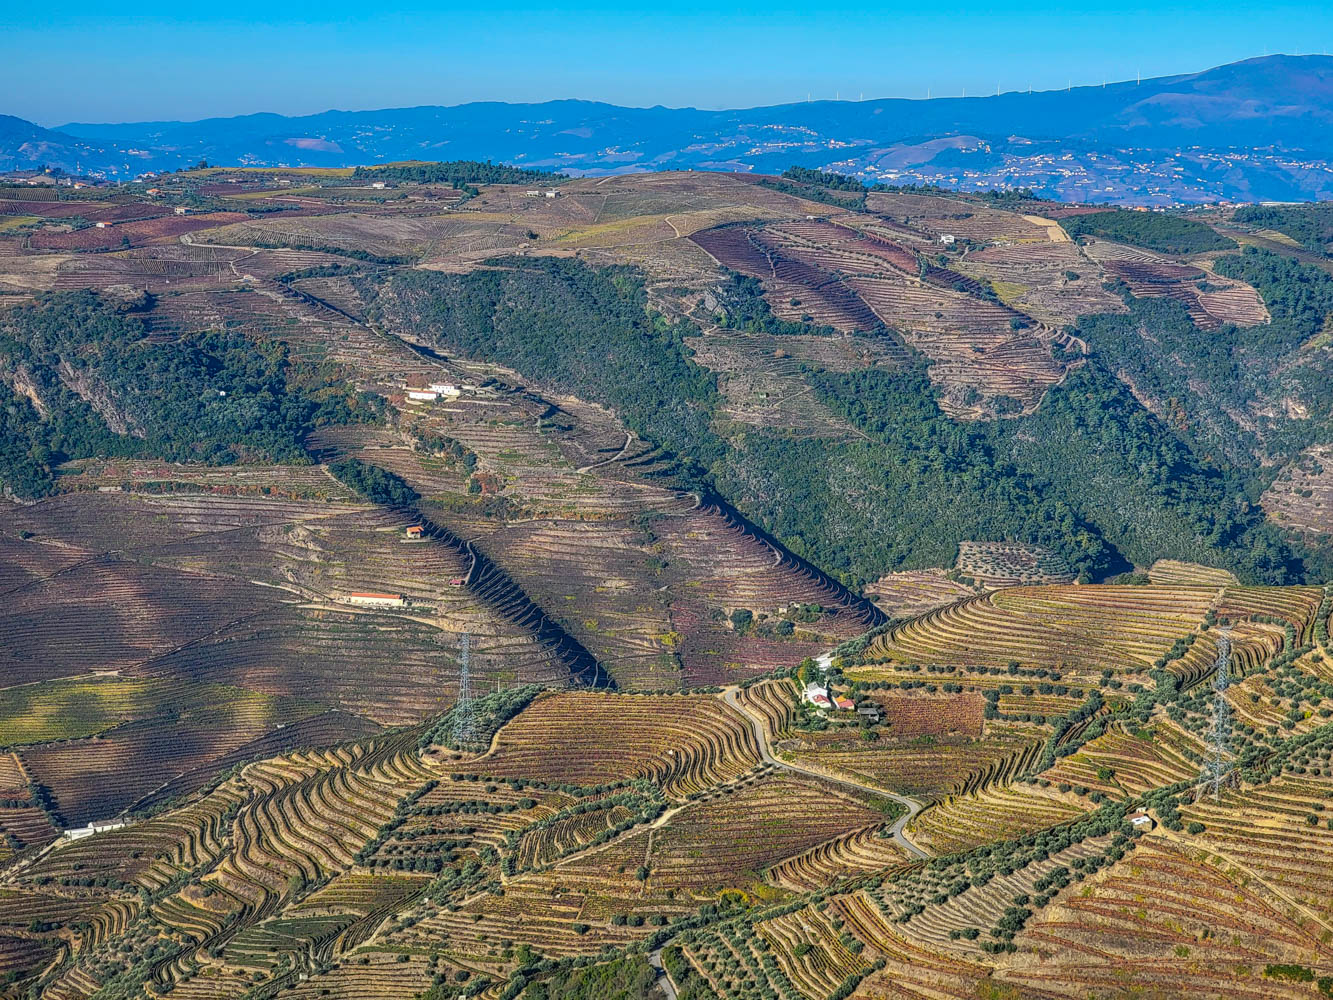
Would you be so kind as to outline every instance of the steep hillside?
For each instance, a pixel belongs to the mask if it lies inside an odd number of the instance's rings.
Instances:
[[[1132,984],[1136,992],[1297,1000],[1326,991],[1333,955],[1321,929],[1331,916],[1325,876],[1333,845],[1325,819],[1332,737],[1321,657],[1333,593],[1319,588],[1252,588],[1208,585],[1016,587],[891,629],[832,673],[831,684],[866,711],[821,710],[802,700],[791,672],[713,693],[674,695],[514,688],[400,731],[351,734],[337,746],[281,746],[120,822],[57,838],[58,811],[107,800],[107,785],[74,780],[82,742],[0,755],[0,924],[6,989],[27,996],[378,997],[575,996],[646,998],[662,967],[682,996],[718,1000],[831,1000],[902,995],[1079,998]],[[31,726],[57,704],[114,705],[131,715],[149,689],[111,678],[69,689],[0,693],[0,703]],[[1237,715],[1218,770],[1205,743],[1221,698]],[[181,718],[196,722],[211,691],[176,689]],[[102,763],[129,740],[133,723],[97,741]],[[256,712],[299,712],[292,699],[269,699]],[[1286,715],[1268,704],[1277,690],[1294,706]]]
[[[351,454],[392,467],[432,503],[454,507],[441,524],[504,566],[495,530],[536,510],[586,520],[577,501],[590,478],[654,486],[658,499],[598,501],[610,510],[676,512],[681,489],[718,501],[777,547],[855,587],[896,572],[951,568],[963,543],[1024,543],[1052,553],[1073,575],[1095,580],[1164,558],[1215,564],[1256,583],[1320,579],[1326,570],[1320,537],[1267,524],[1258,501],[1273,473],[1329,438],[1328,347],[1319,333],[1333,301],[1312,250],[1227,249],[1255,238],[1230,218],[1073,210],[1020,193],[974,197],[867,189],[850,178],[799,170],[776,177],[694,174],[560,181],[553,197],[531,197],[523,185],[454,186],[502,168],[461,164],[393,169],[394,188],[366,187],[372,172],[307,176],[297,194],[283,175],[205,170],[164,180],[167,200],[244,209],[244,218],[108,253],[91,247],[56,261],[54,285],[115,289],[111,326],[45,327],[52,303],[12,310],[5,390],[15,397],[9,488],[28,497],[55,489],[54,465],[95,455],[226,461],[326,459]],[[639,661],[650,675],[679,656],[658,638],[740,608],[770,614],[788,602],[732,594],[704,604],[645,601],[633,586],[620,597],[634,602]],[[458,407],[421,406],[403,391],[438,376],[478,384]],[[92,216],[151,205],[101,193],[48,203]],[[564,616],[543,604],[586,649],[609,641],[603,615]],[[52,259],[23,246],[7,260],[37,281]],[[435,440],[456,451],[454,473],[431,467]],[[127,396],[148,377],[179,385],[168,394]],[[69,225],[51,213],[14,245]],[[735,659],[716,642],[714,665],[685,666],[697,678]],[[56,299],[72,318],[85,315],[92,299]],[[184,425],[208,429],[187,443],[172,436]],[[647,550],[636,573],[660,560]]]

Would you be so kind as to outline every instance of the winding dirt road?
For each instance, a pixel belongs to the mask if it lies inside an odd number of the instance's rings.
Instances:
[[[590,472],[595,469],[602,467],[617,461],[623,457],[629,450],[635,439],[633,433],[627,431],[624,444],[616,454],[609,458],[587,465],[577,468],[576,472],[581,474]]]
[[[762,721],[740,704],[737,698],[738,687],[725,688],[722,695],[724,702],[739,712],[751,725],[763,761],[772,765],[797,772],[873,795],[887,797],[902,805],[906,810],[905,814],[897,819],[889,830],[891,838],[912,857],[923,859],[932,856],[910,841],[904,833],[904,828],[923,808],[922,803],[908,797],[873,786],[838,777],[828,775],[820,771],[776,758],[771,752]],[[828,653],[818,659],[827,669]]]

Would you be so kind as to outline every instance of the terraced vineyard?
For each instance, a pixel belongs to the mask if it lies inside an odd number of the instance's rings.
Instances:
[[[1010,839],[1067,822],[1079,816],[1080,806],[1057,795],[1037,794],[1022,786],[1000,787],[992,786],[975,793],[951,796],[934,808],[924,813],[912,825],[911,834],[914,840],[939,855],[973,850],[998,838]]]
[[[912,571],[890,574],[866,586],[865,593],[892,617],[913,617],[974,594],[975,589],[953,579],[942,570]]]
[[[1173,734],[1167,726],[1159,730],[1133,733],[1115,730],[1088,742],[1076,753],[1063,759],[1045,774],[1052,783],[1088,788],[1113,797],[1135,797],[1155,788],[1186,780],[1198,772],[1206,748],[1203,743],[1181,739],[1182,734]]]
[[[1244,283],[1221,278],[1205,265],[1179,264],[1147,251],[1103,240],[1088,241],[1085,251],[1089,258],[1102,264],[1108,274],[1124,282],[1134,295],[1141,298],[1167,297],[1181,302],[1200,329],[1214,330],[1226,323],[1251,326],[1267,322],[1269,314],[1255,289]]]
[[[1104,669],[1132,673],[1144,672],[1179,637],[1195,628],[1220,597],[1220,590],[1201,587],[1087,586],[1038,588],[1018,587],[951,605],[923,615],[875,640],[869,651],[872,661],[1006,665],[1010,661],[1089,672]]]
[[[1120,312],[1125,305],[1105,290],[1097,279],[1100,269],[1083,254],[1077,244],[1070,242],[1006,242],[970,253],[958,265],[959,271],[976,279],[989,281],[1007,304],[1051,326],[1073,324],[1081,315]]]
[[[1310,927],[1305,927],[1223,870],[1190,858],[1186,852],[1168,843],[1151,843],[1092,882],[1086,894],[1076,894],[1017,938],[1031,957],[1009,974],[1012,981],[1022,987],[1092,990],[1138,986],[1190,995],[1201,990],[1221,990],[1233,997],[1291,997],[1308,995],[1308,987],[1263,974],[1262,969],[1304,959],[1326,968],[1327,947]],[[1041,961],[1042,956],[1074,952],[1082,956],[1078,962]],[[1141,888],[1150,880],[1154,888],[1153,898],[1145,901]],[[1183,947],[1193,961],[1180,962]]]
[[[868,1000],[1154,996],[1315,997],[1333,990],[1328,874],[1333,862],[1333,591],[1317,582],[1327,527],[1319,406],[1299,381],[1327,350],[1322,318],[1306,331],[1273,283],[1239,281],[1215,254],[1170,255],[1068,236],[1058,221],[1089,208],[1004,196],[868,191],[844,200],[810,182],[704,172],[553,180],[550,199],[519,185],[405,181],[381,190],[346,172],[216,170],[164,176],[165,197],[0,198],[1,333],[11,338],[9,300],[55,301],[95,329],[141,332],[144,354],[190,345],[209,379],[239,363],[234,399],[205,379],[195,395],[242,413],[291,404],[265,438],[219,409],[221,459],[159,450],[138,409],[104,392],[97,335],[37,379],[55,331],[35,328],[0,373],[6,434],[18,441],[0,460],[0,998],[540,1000],[576,977],[664,974],[690,1000]],[[1204,461],[1194,482],[1219,491],[1191,507],[1170,493],[1201,425],[1107,363],[1099,324],[1125,322],[1145,298],[1178,304],[1213,344],[1301,343],[1279,402],[1256,395],[1251,424],[1300,420],[1299,455],[1273,455],[1262,483]],[[985,522],[919,548],[893,526],[932,497],[877,488],[942,474],[951,491],[1005,476],[1035,497],[1061,469],[1011,469],[1035,425],[1084,435],[1091,487],[1050,495],[1039,523]],[[495,279],[573,261],[564,284],[509,286],[475,351],[476,316],[449,312],[404,276],[445,276],[465,313]],[[829,386],[883,391],[881,413],[860,413]],[[269,361],[310,395],[274,402]],[[895,452],[879,418],[910,419],[920,410]],[[526,351],[498,352],[512,311]],[[632,299],[642,310],[609,331],[596,325]],[[75,423],[41,439],[57,404]],[[994,463],[960,466],[963,453],[990,449]],[[1129,509],[1161,500],[1169,518]],[[1077,409],[1099,392],[1107,412]]]
[[[995,299],[988,289],[966,275],[930,262],[928,245],[919,237],[913,239],[869,225],[859,218],[834,216],[831,220],[810,219],[751,228],[732,225],[695,234],[690,238],[722,266],[764,281],[771,294],[774,312],[784,318],[824,324],[845,331],[868,331],[882,325],[901,332],[905,341],[932,360],[931,377],[944,389],[943,400],[950,412],[971,413],[976,407],[965,401],[967,387],[988,397],[1006,396],[1030,406],[1062,373],[1042,339],[1020,331],[1033,324],[1028,316]]]
[[[1167,585],[1202,586],[1227,586],[1239,582],[1231,572],[1175,560],[1163,559],[1155,562],[1148,572],[1150,580],[1153,584]]]
[[[569,962],[607,946],[631,953],[668,942],[680,952],[673,976],[695,975],[719,996],[745,997],[752,984],[768,983],[781,997],[821,1000],[852,984],[865,996],[887,996],[904,981],[929,995],[964,997],[984,978],[1039,996],[1065,996],[1062,975],[1095,990],[1127,954],[1136,975],[1169,974],[1183,991],[1225,984],[1242,996],[1284,995],[1281,978],[1237,979],[1237,964],[1322,961],[1323,945],[1286,907],[1328,920],[1321,865],[1330,729],[1320,724],[1268,742],[1276,767],[1243,770],[1219,799],[1192,798],[1202,747],[1190,729],[1208,701],[1156,705],[1148,728],[1113,721],[1050,764],[1040,759],[1053,727],[1008,721],[1012,707],[970,691],[890,695],[869,689],[882,714],[867,742],[855,726],[810,730],[790,681],[769,678],[739,689],[734,710],[723,696],[565,692],[537,696],[499,729],[481,754],[440,744],[421,726],[315,749],[282,750],[175,792],[157,812],[44,849],[53,837],[15,823],[21,814],[61,806],[13,753],[4,767],[10,859],[0,890],[0,932],[11,927],[6,966],[50,996],[75,997],[128,974],[188,996],[238,996],[258,982],[284,996],[410,996],[435,980],[506,983],[537,974],[531,955]],[[1255,604],[1300,619],[1322,591],[1225,588],[1234,614]],[[105,679],[101,712],[131,713],[154,682]],[[932,803],[905,825],[913,856],[890,830],[898,807],[886,796],[908,792]],[[1253,675],[1288,684],[1303,668],[1272,665],[1262,659]],[[1127,821],[1130,810],[1148,803],[1160,825],[1149,834]],[[1181,946],[1202,954],[1202,962],[1163,970]],[[1067,601],[1068,588],[1053,585],[1029,592]],[[69,700],[71,682],[61,682],[43,697]],[[1200,930],[1241,925],[1244,939]],[[1142,916],[1121,917],[1130,891]]]
[[[1333,449],[1325,446],[1310,448],[1270,486],[1262,499],[1270,517],[1279,523],[1316,538],[1333,531]]]
[[[645,777],[660,785],[670,797],[682,797],[731,778],[760,763],[754,737],[744,720],[713,699],[696,697],[612,696],[590,693],[572,693],[539,699],[514,725],[507,727],[489,754],[477,765],[493,776],[530,776],[560,784],[595,784],[609,780]],[[571,751],[554,758],[547,750],[553,740]]]

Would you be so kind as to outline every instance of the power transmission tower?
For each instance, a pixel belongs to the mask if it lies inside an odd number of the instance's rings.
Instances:
[[[1230,627],[1226,626],[1219,631],[1217,642],[1218,651],[1213,682],[1214,693],[1213,722],[1208,737],[1208,749],[1201,775],[1205,788],[1210,785],[1215,799],[1219,797],[1221,787],[1231,774],[1233,765],[1229,742],[1231,734],[1230,710],[1224,693],[1229,685],[1229,666],[1231,655]]]
[[[472,745],[476,740],[476,728],[474,706],[471,692],[470,673],[470,633],[464,633],[461,642],[461,657],[459,691],[455,707],[452,737],[454,746],[460,748]]]

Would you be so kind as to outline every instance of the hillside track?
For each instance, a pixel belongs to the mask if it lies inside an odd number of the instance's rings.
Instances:
[[[818,770],[779,759],[772,754],[764,731],[763,722],[740,704],[736,696],[738,688],[734,686],[725,689],[721,696],[725,703],[743,715],[751,726],[763,761],[768,764],[839,785],[870,795],[887,797],[903,806],[907,812],[895,821],[888,831],[891,838],[914,858],[924,859],[932,856],[907,838],[904,829],[925,807],[921,802],[908,797],[873,786],[838,777],[829,776]]]

